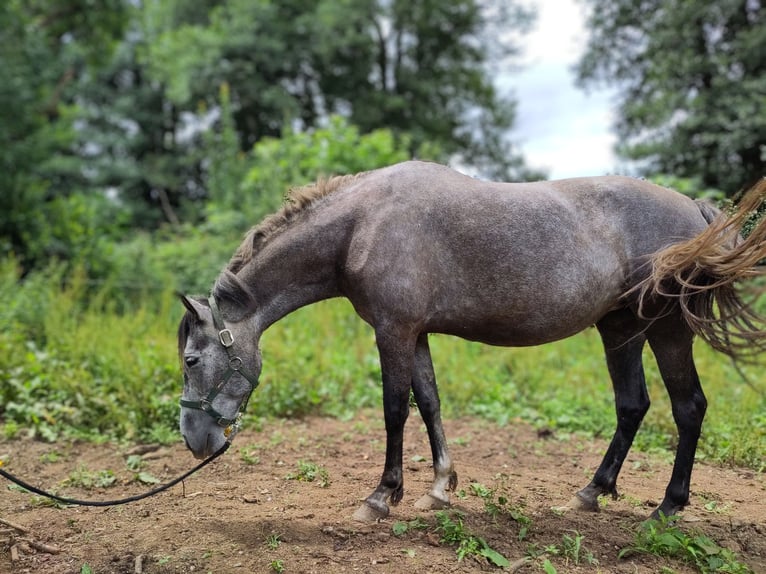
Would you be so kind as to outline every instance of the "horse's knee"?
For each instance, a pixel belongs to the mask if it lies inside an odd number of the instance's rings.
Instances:
[[[617,405],[616,409],[618,425],[628,427],[631,431],[635,433],[640,425],[644,417],[648,411],[651,403],[648,397],[642,396],[641,398],[627,403],[622,403]]]

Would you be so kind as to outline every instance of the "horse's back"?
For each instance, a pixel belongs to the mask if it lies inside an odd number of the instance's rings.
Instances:
[[[491,343],[513,345],[535,344],[568,336],[596,322],[604,314],[620,305],[620,296],[639,278],[648,255],[668,245],[695,235],[707,225],[698,208],[689,198],[644,181],[620,176],[610,176],[527,183],[493,183],[473,179],[438,164],[407,162],[371,173],[357,184],[362,199],[358,204],[360,224],[351,240],[347,264],[362,297],[380,312],[391,313],[421,324],[423,329],[454,334]]]

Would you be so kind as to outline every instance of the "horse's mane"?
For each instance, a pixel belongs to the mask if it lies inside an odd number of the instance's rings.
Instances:
[[[364,175],[369,172],[363,172],[355,174],[338,176],[318,179],[315,183],[300,187],[290,189],[281,208],[276,212],[266,217],[258,224],[249,230],[225,269],[235,274],[254,257],[257,246],[262,245],[271,237],[289,225],[298,215],[317,203],[321,199],[344,187],[348,183]]]
[[[217,279],[213,292],[217,297],[231,300],[245,307],[249,307],[253,302],[249,290],[236,275],[245,265],[251,261],[258,250],[272,237],[290,225],[298,216],[317,204],[319,201],[369,172],[362,172],[355,174],[318,179],[315,183],[290,189],[281,208],[276,212],[268,216],[249,230],[224,270]]]

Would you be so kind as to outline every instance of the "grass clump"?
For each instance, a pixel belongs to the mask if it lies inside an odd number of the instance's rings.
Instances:
[[[503,568],[511,565],[508,559],[489,545],[483,538],[470,532],[464,525],[464,515],[456,509],[450,512],[440,511],[435,512],[436,524],[436,530],[441,536],[441,542],[454,546],[459,562],[467,556],[485,559],[496,566]]]
[[[672,519],[662,517],[658,520],[651,520],[644,522],[636,533],[633,545],[622,549],[619,554],[620,559],[635,554],[647,554],[669,558],[673,558],[692,565],[702,574],[722,572],[733,574],[754,574],[748,565],[740,562],[733,551],[722,547],[709,537],[703,534],[688,534],[682,531]]]

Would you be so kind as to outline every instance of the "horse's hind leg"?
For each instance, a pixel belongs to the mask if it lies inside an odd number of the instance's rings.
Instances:
[[[670,316],[653,324],[647,335],[671,401],[673,415],[679,436],[673,471],[662,502],[652,514],[652,518],[657,518],[661,512],[666,516],[671,516],[688,504],[691,474],[697,445],[707,405],[693,360],[693,335],[680,317]]]
[[[416,508],[423,509],[439,509],[448,506],[450,502],[448,491],[454,491],[457,485],[457,475],[454,470],[448,450],[446,438],[442,424],[440,412],[440,403],[428,341],[428,335],[423,333],[418,338],[416,347],[412,380],[413,393],[419,410],[428,432],[432,454],[434,473],[434,479],[430,491],[415,503]]]
[[[642,332],[639,320],[628,310],[620,310],[608,314],[597,323],[605,350],[607,365],[613,385],[617,418],[617,428],[605,455],[591,482],[577,493],[576,497],[568,504],[569,508],[592,510],[598,510],[598,496],[602,494],[617,496],[616,484],[619,473],[636,434],[650,403],[646,387],[642,359],[642,350],[646,340]]]

